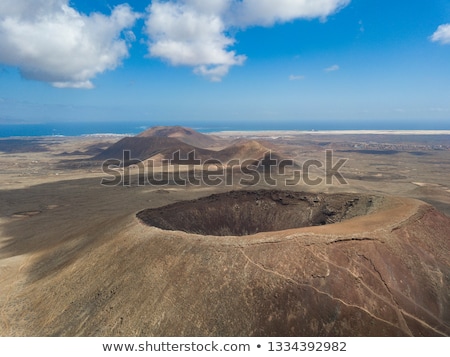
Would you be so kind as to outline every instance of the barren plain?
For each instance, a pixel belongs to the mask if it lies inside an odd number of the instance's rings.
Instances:
[[[450,133],[419,134],[391,133],[308,133],[292,132],[216,133],[208,138],[188,130],[166,128],[145,134],[139,138],[164,137],[154,147],[145,140],[145,157],[140,157],[145,166],[115,167],[115,175],[124,178],[118,185],[100,184],[106,178],[110,181],[115,176],[102,170],[104,152],[119,153],[128,148],[119,145],[121,137],[49,137],[0,139],[0,336],[450,336]],[[220,159],[225,179],[217,181],[219,175],[206,177],[212,181],[189,179],[198,174],[203,178],[205,165],[170,167],[181,175],[166,182],[147,180],[149,172],[164,170],[163,162],[179,149],[172,139],[179,140],[184,157],[195,147],[203,160]],[[260,163],[267,148],[277,160],[292,160],[294,164],[268,178]],[[226,166],[234,159],[254,159],[252,170],[243,172]],[[347,160],[333,172],[326,172],[342,159]],[[301,225],[291,224],[300,218],[305,221]],[[149,168],[149,158],[158,164]]]

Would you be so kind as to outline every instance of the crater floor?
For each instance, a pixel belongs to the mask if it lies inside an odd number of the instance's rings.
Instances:
[[[143,210],[138,213],[137,217],[146,224],[166,230],[175,230],[204,235],[225,236],[239,236],[250,235],[262,232],[279,231],[289,229],[323,225],[335,223],[359,216],[367,215],[375,210],[382,197],[357,194],[332,194],[295,192],[272,190],[260,190],[256,191],[234,191],[188,201],[179,202],[162,207]]]

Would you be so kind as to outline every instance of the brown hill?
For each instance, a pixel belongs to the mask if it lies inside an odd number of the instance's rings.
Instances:
[[[125,137],[95,157],[94,160],[122,159],[124,151],[129,151],[132,159],[146,160],[160,154],[167,159],[171,159],[176,151],[180,151],[180,156],[183,158],[187,157],[188,153],[195,151],[197,157],[202,159],[207,158],[214,154],[214,151],[200,148],[187,144],[175,138],[169,137]]]
[[[0,271],[1,335],[166,336],[448,336],[450,332],[450,219],[423,202],[404,198],[367,196],[354,194],[341,195],[338,200],[331,200],[323,195],[282,192],[257,193],[244,191],[209,197],[210,202],[195,206],[192,201],[190,214],[184,218],[193,222],[235,219],[239,222],[267,220],[280,208],[284,210],[291,206],[320,208],[326,223],[333,223],[333,217],[348,218],[338,223],[238,236],[216,236],[164,230],[145,225],[136,218],[136,211],[205,195],[204,190],[174,190],[136,191],[118,187],[106,189],[95,183],[73,181],[31,187],[8,195],[7,200],[23,196],[47,204],[61,201],[62,206],[51,214],[45,212],[26,218],[12,218],[3,227],[2,267]]]
[[[219,139],[210,135],[202,134],[190,128],[179,126],[157,126],[146,130],[143,132],[137,135],[137,137],[156,137],[171,138],[175,138],[182,142],[196,147],[205,148],[216,144]]]
[[[125,137],[98,155],[94,157],[94,160],[98,160],[117,159],[122,160],[125,151],[130,151],[131,159],[135,159],[143,161],[149,159],[159,162],[164,159],[169,160],[173,159],[178,154],[181,160],[186,160],[193,151],[195,154],[195,159],[203,162],[209,159],[217,160],[224,164],[236,159],[243,163],[247,160],[251,160],[256,162],[264,158],[270,152],[273,159],[281,160],[280,155],[276,154],[256,141],[251,141],[239,142],[219,151],[215,151],[201,148],[190,145],[172,137]]]
[[[224,149],[217,152],[217,158],[221,160],[225,161],[238,158],[242,160],[258,160],[263,157],[271,150],[265,147],[257,141],[253,140],[249,141],[239,142],[227,147]]]
[[[275,151],[266,147],[259,142],[254,140],[249,140],[247,141],[239,141],[233,144],[226,148],[215,153],[215,157],[219,159],[224,164],[236,159],[239,159],[242,165],[246,166],[250,164],[250,162],[254,162],[257,167],[261,162],[265,158],[272,160],[276,160],[279,164],[284,158]],[[258,169],[263,169],[260,165]]]

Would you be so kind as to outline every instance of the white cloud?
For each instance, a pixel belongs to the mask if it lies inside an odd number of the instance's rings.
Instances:
[[[154,1],[148,8],[149,15],[146,22],[146,31],[150,38],[149,47],[150,56],[163,58],[173,65],[185,65],[195,67],[194,72],[208,77],[212,80],[219,81],[228,71],[230,66],[243,64],[246,58],[242,55],[236,55],[235,51],[227,50],[234,43],[234,39],[224,34],[226,27],[221,16],[222,12],[227,1],[216,0],[210,3],[190,0],[176,2],[164,2]]]
[[[139,16],[127,5],[120,5],[114,8],[110,16],[94,13],[88,16],[80,13],[68,5],[68,0],[34,0],[31,6],[29,0],[1,0],[0,7],[0,62],[9,65],[18,67],[24,78],[48,82],[58,88],[93,88],[92,80],[96,75],[105,71],[115,69],[128,54],[127,41],[120,37],[124,30],[132,27]],[[124,37],[131,41],[134,35],[127,31]]]
[[[303,80],[305,77],[302,75],[290,75],[289,78],[289,80],[293,81],[298,80]]]
[[[161,58],[176,66],[185,65],[194,67],[194,73],[205,76],[214,81],[220,81],[222,77],[226,75],[232,66],[241,65],[245,62],[247,56],[238,54],[229,48],[234,45],[235,39],[228,33],[233,29],[259,25],[268,26],[280,22],[284,22],[302,18],[323,18],[339,10],[348,4],[350,0],[211,0],[172,0],[166,1],[156,0],[147,8],[146,32],[149,37],[149,56]]]
[[[196,9],[204,13],[215,14],[222,14],[228,11],[229,7],[233,0],[206,0],[208,1],[202,0],[185,0],[183,1],[177,1],[179,2],[183,2],[195,9]]]
[[[323,19],[336,12],[350,3],[350,0],[279,0],[275,1],[271,0],[243,0],[235,2],[232,11],[233,22],[237,25],[245,27],[258,25],[269,26],[278,23],[286,22],[302,18],[306,19],[319,18]]]
[[[442,24],[444,25],[440,25],[430,38],[431,42],[438,42],[442,44],[450,44],[450,24]]]
[[[216,82],[220,82],[223,76],[224,76],[228,73],[230,65],[215,65],[211,66],[203,65],[199,65],[201,66],[198,66],[194,69],[194,73],[208,77],[211,81]]]
[[[336,65],[333,65],[324,69],[325,72],[329,72],[338,71],[340,69],[339,65],[335,64]]]
[[[69,0],[0,0],[0,63],[18,67],[23,77],[48,82],[56,87],[93,88],[92,78],[101,73],[117,68],[129,54],[129,44],[137,39],[131,30],[139,16],[127,4],[117,5],[109,16],[100,13],[82,14],[72,7]],[[232,33],[251,26],[268,26],[298,19],[325,18],[349,4],[350,0],[168,0],[152,0],[147,10],[144,30],[148,37],[149,56],[163,59],[172,65],[193,67],[196,74],[204,76],[213,81],[220,81],[229,71],[231,67],[244,64],[246,56],[233,50],[235,39]]]

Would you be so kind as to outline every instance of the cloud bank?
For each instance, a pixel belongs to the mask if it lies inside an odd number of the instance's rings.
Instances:
[[[127,40],[120,38],[124,30],[132,27],[139,16],[127,5],[120,5],[114,8],[110,16],[94,13],[88,16],[80,13],[70,6],[68,0],[2,0],[0,4],[0,62],[9,65],[18,67],[23,78],[49,82],[55,87],[90,88],[94,87],[90,80],[103,71],[115,69],[128,54]],[[131,34],[127,33],[126,38],[130,39]]]
[[[231,67],[243,65],[246,60],[245,54],[238,54],[232,48],[236,41],[231,33],[254,26],[270,26],[299,19],[325,18],[349,4],[350,0],[156,0],[150,1],[145,14],[135,13],[128,4],[117,5],[108,16],[100,13],[84,14],[71,7],[69,0],[0,0],[0,63],[18,67],[23,78],[48,82],[56,87],[93,88],[92,80],[98,74],[117,68],[129,54],[130,43],[136,39],[132,30],[138,18],[145,16],[144,34],[147,38],[148,56],[161,59],[174,66],[192,66],[194,73],[205,77],[212,81],[220,81],[229,71]]]
[[[194,0],[168,2],[154,1],[148,8],[148,16],[146,22],[146,32],[150,38],[149,45],[149,56],[163,58],[173,65],[182,65],[193,66],[195,73],[208,77],[214,81],[219,81],[228,71],[231,66],[244,64],[246,57],[242,55],[236,55],[235,51],[227,50],[235,43],[234,39],[225,35],[226,27],[222,15],[230,1],[226,0],[200,1]]]
[[[438,42],[442,44],[450,44],[450,24],[442,24],[444,25],[440,25],[430,38],[431,42]]]
[[[149,56],[161,58],[173,65],[185,65],[194,67],[194,72],[215,81],[220,81],[222,77],[228,73],[230,67],[243,64],[246,59],[246,55],[239,55],[229,48],[236,42],[229,34],[230,30],[237,29],[242,29],[253,26],[269,26],[298,19],[324,18],[346,6],[351,0],[241,0],[211,0],[207,1],[195,0],[176,0],[166,1],[156,0],[147,9],[146,32],[149,38]]]
[[[270,26],[276,23],[282,23],[292,21],[298,19],[306,19],[319,18],[324,19],[328,16],[338,11],[349,4],[350,0],[256,0],[244,0],[232,2],[231,10],[231,23],[242,27],[257,26],[255,25]]]

